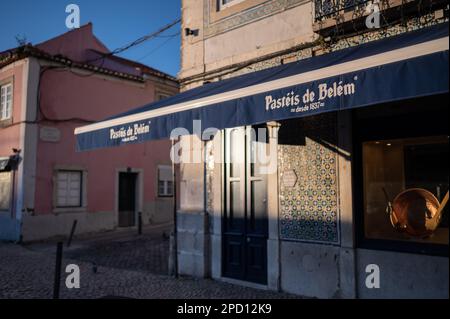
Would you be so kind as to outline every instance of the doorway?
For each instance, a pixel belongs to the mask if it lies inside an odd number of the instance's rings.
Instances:
[[[268,226],[267,201],[267,175],[261,173],[259,164],[255,159],[261,147],[266,147],[265,143],[258,142],[257,134],[250,134],[252,127],[242,127],[225,130],[224,140],[225,152],[224,180],[225,184],[225,207],[222,219],[222,262],[223,276],[231,278],[262,284],[267,284],[267,248]]]
[[[135,226],[136,222],[136,218],[137,186],[137,173],[127,172],[120,172],[119,175],[118,200],[118,227],[130,227]]]

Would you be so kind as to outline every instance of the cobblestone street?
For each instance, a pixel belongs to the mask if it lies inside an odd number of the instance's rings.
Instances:
[[[74,242],[71,248],[65,247],[61,281],[61,298],[92,298],[115,297],[142,298],[175,298],[179,299],[200,298],[296,298],[296,296],[243,287],[207,279],[181,278],[177,279],[167,276],[167,261],[169,242],[165,232],[161,231],[156,235],[145,234],[139,237],[135,235],[91,240],[87,239]],[[52,298],[55,261],[55,243],[40,243],[29,245],[23,245],[0,243],[0,298]],[[80,267],[80,289],[67,289],[64,284],[65,278],[64,270],[66,265],[71,263],[76,264]],[[93,272],[95,262],[97,271]]]
[[[155,274],[168,275],[169,241],[169,237],[161,237],[155,238],[146,236],[142,238],[134,238],[130,240],[123,240],[108,242],[103,241],[88,247],[77,248],[69,251],[65,254],[66,258],[86,262],[90,262],[96,265],[110,268],[141,271],[148,272]]]

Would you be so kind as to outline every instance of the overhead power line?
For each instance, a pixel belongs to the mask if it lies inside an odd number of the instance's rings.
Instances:
[[[106,57],[114,55],[119,54],[146,41],[153,38],[158,37],[163,37],[159,35],[170,29],[174,26],[181,22],[181,18],[177,18],[177,19],[170,23],[164,26],[158,30],[147,35],[143,36],[132,42],[122,47],[116,49],[108,53],[104,54],[100,57],[86,62],[91,62],[106,58]]]
[[[148,35],[142,37],[123,47],[116,49],[113,51],[108,54],[110,55],[118,54],[120,53],[144,42],[150,39],[155,37],[179,23],[182,20],[179,18],[174,21],[170,23],[158,30]]]
[[[148,57],[149,56],[154,53],[165,45],[170,41],[180,35],[181,32],[177,32],[177,33],[171,35],[164,38],[168,38],[163,42],[161,43],[150,51],[148,52],[143,56],[141,58],[137,59],[137,61],[141,61]]]

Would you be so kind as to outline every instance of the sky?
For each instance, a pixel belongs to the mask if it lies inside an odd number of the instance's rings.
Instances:
[[[28,43],[37,44],[69,30],[66,26],[66,17],[70,14],[65,12],[67,4],[77,4],[80,9],[80,25],[92,22],[94,34],[112,51],[157,30],[180,17],[181,13],[181,0],[50,0],[0,0],[0,52],[19,46],[16,37],[25,38]],[[137,61],[175,76],[179,72],[180,60],[180,36],[168,37],[181,31],[179,24],[164,32],[162,37],[152,39],[143,43],[120,54],[122,57]]]

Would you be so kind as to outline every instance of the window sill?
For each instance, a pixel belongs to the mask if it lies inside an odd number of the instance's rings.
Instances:
[[[87,207],[59,207],[57,208],[53,208],[53,214],[58,215],[56,214],[65,213],[83,213],[87,212]]]
[[[449,257],[449,245],[434,244],[414,243],[398,241],[375,239],[357,238],[357,243],[356,248],[359,249],[376,250],[381,251],[394,252],[414,254],[421,255],[438,256],[443,257]]]
[[[8,119],[0,120],[0,128],[5,128],[11,126],[13,123],[13,119],[11,118]]]

